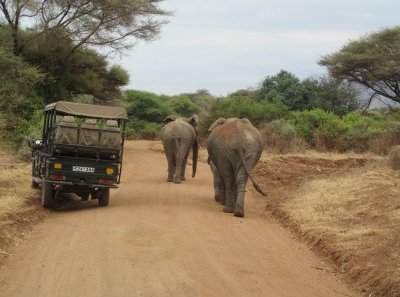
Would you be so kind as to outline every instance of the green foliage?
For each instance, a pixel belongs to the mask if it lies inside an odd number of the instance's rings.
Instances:
[[[202,133],[205,133],[209,127],[216,119],[221,117],[226,118],[234,117],[241,118],[248,118],[254,126],[259,126],[263,123],[284,117],[287,112],[287,108],[281,104],[277,103],[256,102],[246,97],[235,96],[231,98],[218,99],[212,103],[210,111],[208,115],[201,118],[199,126]]]
[[[348,112],[355,111],[359,107],[358,96],[358,92],[352,84],[328,77],[321,77],[317,78],[312,78],[306,79],[303,83],[307,91],[307,95],[310,108],[319,108],[336,114],[342,116],[346,115]]]
[[[67,45],[61,31],[60,35],[43,35],[25,45],[21,54],[24,59],[34,65],[38,66],[49,74],[45,82],[38,90],[41,95],[46,98],[47,103],[62,100],[70,100],[71,98],[80,94],[89,94],[95,97],[95,102],[106,104],[114,100],[122,97],[121,88],[129,82],[129,76],[127,72],[118,65],[109,66],[106,57],[90,49],[76,49],[73,53],[67,54],[74,45],[71,39]]]
[[[308,104],[307,91],[305,87],[296,76],[291,73],[284,70],[281,70],[277,75],[271,76],[266,77],[261,83],[259,91],[259,100],[268,102],[272,103],[276,103],[283,104],[289,108],[289,110],[302,110],[307,108]]]
[[[307,111],[300,111],[292,112],[289,116],[289,123],[295,126],[297,133],[305,139],[311,146],[316,147],[322,150],[328,149],[329,150],[337,148],[343,135],[347,130],[346,126],[340,118],[340,117],[332,113],[324,111],[320,109],[315,109]]]
[[[188,96],[183,95],[179,95],[181,96],[173,97],[165,102],[167,103],[167,104],[175,113],[180,115],[184,117],[189,117],[200,112],[200,106],[197,105],[191,101]]]
[[[130,106],[127,108],[128,116],[132,117],[150,122],[156,122],[160,123],[166,116],[172,114],[173,110],[166,104],[165,100],[160,100],[159,96],[153,93],[143,91],[131,90],[127,90],[125,93],[126,99]]]
[[[44,104],[42,98],[38,97],[32,89],[43,81],[45,75],[36,68],[28,64],[19,57],[14,56],[10,51],[0,47],[0,108],[2,115],[3,136],[13,135],[15,140],[15,132],[22,125],[24,121],[30,121],[37,109],[43,108]],[[17,138],[16,142],[20,142]]]
[[[142,120],[135,118],[130,118],[127,129],[127,138],[130,139],[146,139],[153,140],[159,137],[162,126],[161,124],[149,122],[144,120]]]
[[[396,102],[400,103],[400,81],[399,77],[400,61],[400,27],[382,29],[381,31],[364,36],[357,40],[351,41],[343,47],[337,52],[323,57],[319,62],[321,66],[326,66],[331,76],[340,79],[359,83],[373,91],[377,95],[385,97]]]

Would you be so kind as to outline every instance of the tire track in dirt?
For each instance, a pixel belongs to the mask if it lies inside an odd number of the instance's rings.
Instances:
[[[200,162],[197,176],[179,185],[165,182],[166,162],[164,155],[148,150],[149,141],[126,142],[125,161],[121,188],[111,192],[110,206],[106,208],[97,207],[95,201],[87,203],[73,202],[64,209],[53,212],[47,221],[39,225],[15,251],[0,272],[0,296],[148,296],[357,296],[336,277],[324,271],[316,269],[322,263],[305,246],[293,240],[291,234],[264,215],[249,191],[246,198],[246,217],[241,220],[221,211],[222,207],[213,201],[212,175],[207,165]]]

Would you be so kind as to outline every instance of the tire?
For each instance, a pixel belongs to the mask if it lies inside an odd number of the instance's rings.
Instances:
[[[82,199],[80,200],[87,201],[89,199],[89,195],[91,194],[88,193],[84,193],[82,194],[81,194],[80,198]]]
[[[31,188],[36,189],[40,188],[39,187],[39,184],[37,183],[33,180],[32,180],[31,184]]]
[[[107,188],[102,190],[101,190],[98,195],[98,202],[99,206],[108,206],[109,200],[110,191],[109,188]]]
[[[41,198],[42,206],[46,208],[48,208],[52,207],[54,200],[55,192],[53,189],[52,185],[44,180],[43,179],[42,186],[42,193]]]

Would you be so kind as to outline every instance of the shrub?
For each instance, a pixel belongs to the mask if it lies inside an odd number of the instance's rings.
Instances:
[[[284,117],[287,112],[287,107],[281,104],[263,102],[263,103],[256,102],[246,97],[235,96],[235,97],[216,100],[212,105],[209,114],[200,118],[199,128],[201,133],[205,134],[210,125],[217,119],[221,117],[226,118],[236,117],[237,118],[247,118],[254,126],[258,127],[267,122]]]
[[[280,153],[287,153],[304,152],[306,148],[306,144],[304,140],[298,137],[296,131],[295,127],[290,124],[283,119],[281,119],[272,121],[264,126],[264,127],[261,131],[264,141],[266,147],[277,151]]]
[[[396,170],[400,170],[400,145],[396,145],[391,148],[389,154],[389,163],[392,169]]]
[[[154,123],[142,120],[135,118],[130,118],[126,131],[127,140],[128,139],[146,139],[153,140],[159,137],[162,125],[157,123]]]
[[[162,100],[156,94],[148,92],[133,90],[129,90],[125,92],[126,98],[129,104],[127,108],[128,116],[131,117],[150,122],[160,122],[168,115],[173,113],[172,109]]]
[[[396,145],[400,145],[400,122],[390,122],[383,125],[379,126],[375,129],[370,149],[373,152],[379,154],[385,154],[385,155],[389,153],[391,147]]]
[[[346,125],[343,122],[340,117],[330,112],[327,112],[320,109],[312,109],[314,110],[292,112],[289,116],[288,121],[295,127],[298,134],[307,141],[310,145],[318,150],[328,150],[339,149],[343,142],[343,136],[347,129]]]

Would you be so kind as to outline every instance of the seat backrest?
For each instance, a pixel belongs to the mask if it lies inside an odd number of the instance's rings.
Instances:
[[[60,144],[75,145],[77,144],[78,136],[78,131],[77,126],[74,121],[74,117],[72,116],[63,116],[61,123],[56,126],[55,131],[55,138],[54,140],[55,144]]]
[[[97,121],[94,119],[86,119],[84,123],[81,125],[80,130],[78,143],[79,145],[90,146],[98,146],[99,142],[99,133],[100,131],[97,125]]]
[[[121,145],[121,131],[116,120],[107,120],[106,124],[106,128],[102,129],[100,140],[100,144],[98,144],[102,147],[114,149],[120,149]]]

